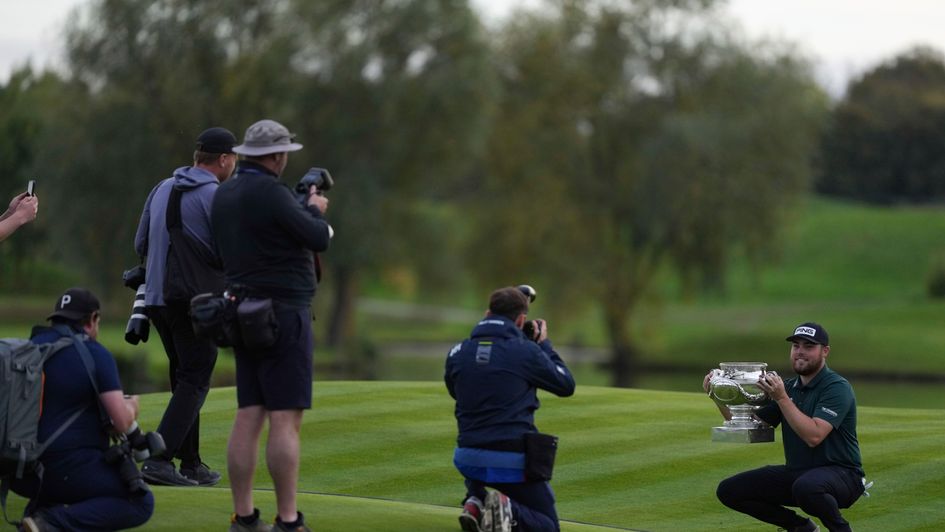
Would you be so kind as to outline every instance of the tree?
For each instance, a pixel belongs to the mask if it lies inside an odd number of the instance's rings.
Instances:
[[[35,73],[29,66],[14,70],[5,86],[0,86],[0,173],[0,211],[6,210],[8,201],[15,195],[25,191],[27,180],[34,179],[38,181],[36,193],[42,201],[40,215],[23,235],[6,240],[0,248],[0,289],[15,290],[20,294],[41,287],[44,280],[38,266],[49,256],[46,244],[49,220],[55,218],[55,211],[49,211],[45,199],[55,181],[45,180],[43,174],[36,172],[39,161],[48,156],[42,142],[43,133],[52,121],[56,105],[63,97],[65,85],[60,77],[50,72]]]
[[[353,337],[353,304],[364,274],[376,274],[399,265],[435,270],[443,257],[439,241],[452,235],[439,233],[430,221],[428,202],[467,174],[482,150],[493,86],[488,49],[480,23],[465,0],[429,1],[326,0],[296,3],[297,19],[305,26],[298,29],[306,46],[295,60],[304,77],[296,102],[300,136],[307,141],[305,157],[330,168],[338,184],[331,192],[330,219],[337,234],[325,259],[334,295],[327,342],[340,347]]]
[[[945,61],[940,53],[929,48],[918,47],[902,54],[878,66],[850,84],[847,94],[833,112],[830,127],[822,142],[821,167],[817,187],[819,192],[881,204],[904,202],[923,203],[945,199],[945,152],[942,141],[945,136]]]
[[[190,164],[197,133],[212,125],[223,125],[236,131],[263,112],[287,114],[285,86],[266,69],[286,69],[291,53],[283,53],[291,40],[274,31],[285,2],[247,4],[231,0],[98,0],[77,11],[66,31],[69,91],[58,105],[55,121],[45,132],[42,147],[57,156],[44,158],[37,163],[41,174],[48,177],[46,206],[57,214],[57,223],[51,228],[53,242],[69,264],[84,272],[88,282],[106,297],[119,287],[120,272],[135,262],[133,237],[145,198],[154,184],[169,176],[175,167]],[[266,94],[245,106],[241,98],[247,94]],[[254,88],[266,85],[268,92]]]
[[[771,248],[787,211],[807,187],[807,164],[826,102],[803,63],[777,50],[739,48],[719,32],[720,24],[710,22],[711,2],[692,1],[615,3],[565,0],[545,10],[519,14],[503,29],[499,57],[503,94],[489,146],[485,184],[468,208],[479,229],[469,257],[489,257],[475,263],[481,282],[511,284],[524,277],[552,288],[551,302],[572,313],[583,300],[595,303],[601,310],[612,347],[614,385],[631,385],[638,358],[631,326],[637,309],[662,267],[673,266],[685,280],[705,286],[724,278],[728,256],[739,247],[759,262]]]

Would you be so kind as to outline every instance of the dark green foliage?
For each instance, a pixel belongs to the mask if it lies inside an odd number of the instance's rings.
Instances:
[[[296,95],[297,129],[310,148],[303,157],[329,168],[338,176],[338,185],[331,193],[330,219],[338,234],[327,257],[334,296],[328,341],[333,346],[349,341],[353,325],[352,302],[363,276],[406,267],[422,271],[450,272],[448,248],[453,235],[434,224],[436,210],[429,207],[430,198],[448,199],[457,182],[467,177],[482,150],[493,86],[485,34],[466,1],[349,2],[341,1],[297,2],[300,37],[306,44],[297,59],[299,89]],[[427,292],[436,292],[437,283],[423,283]]]
[[[599,306],[614,350],[612,367],[617,385],[629,384],[637,358],[629,327],[637,306],[646,298],[657,273],[668,264],[678,269],[687,287],[712,286],[722,282],[731,252],[740,248],[757,263],[772,251],[787,212],[807,189],[809,160],[826,103],[803,64],[779,49],[746,50],[732,43],[720,28],[697,24],[711,13],[704,2],[677,2],[671,6],[647,1],[619,8],[608,2],[561,2],[557,11],[518,15],[504,30],[499,53],[503,94],[490,142],[484,184],[470,209],[481,229],[473,238],[470,260],[488,250],[488,259],[476,264],[482,284],[512,284],[526,275],[536,285],[548,287],[562,316],[570,315],[579,303]]]
[[[776,234],[795,198],[806,190],[808,156],[824,103],[804,64],[785,51],[765,48],[747,49],[729,39],[709,0],[646,1],[627,3],[570,0],[519,13],[494,34],[486,33],[466,0],[375,1],[95,0],[83,7],[67,30],[67,73],[47,83],[12,81],[0,98],[17,103],[0,109],[0,136],[18,136],[0,155],[0,164],[11,165],[10,191],[32,171],[41,181],[41,219],[29,228],[48,231],[38,242],[73,275],[108,299],[131,297],[119,284],[119,273],[136,261],[132,238],[147,192],[177,166],[189,165],[195,136],[206,127],[220,125],[241,135],[249,124],[264,117],[282,121],[306,148],[292,155],[284,180],[293,185],[309,166],[327,166],[336,178],[328,215],[337,235],[324,259],[325,283],[316,304],[330,344],[358,350],[353,310],[365,280],[397,276],[422,296],[474,291],[463,284],[473,272],[481,287],[528,282],[546,289],[557,316],[598,306],[614,348],[613,364],[623,384],[636,358],[630,329],[659,272],[675,269],[689,292],[723,285],[733,249],[760,265],[776,250]],[[1,251],[26,256],[26,239],[20,235]]]
[[[929,297],[935,299],[945,299],[945,252],[940,252],[931,258],[929,269],[926,279],[926,292]]]
[[[821,169],[816,188],[821,192],[879,204],[891,204],[899,202],[924,203],[943,200],[945,194],[945,60],[940,53],[928,48],[916,48],[897,57],[868,72],[850,85],[847,95],[834,110],[830,127],[822,142]]]
[[[0,213],[6,210],[9,202],[13,197],[25,191],[28,180],[35,179],[42,209],[48,208],[44,200],[50,196],[55,182],[48,180],[37,170],[50,155],[44,145],[46,133],[52,123],[54,110],[53,104],[65,96],[65,84],[60,77],[51,73],[36,73],[27,67],[13,72],[6,85],[0,87]],[[51,256],[47,241],[51,225],[40,217],[18,231],[17,237],[7,239],[0,248],[0,290],[18,289],[20,293],[33,292],[46,281],[57,278],[56,268],[41,268],[36,264]]]

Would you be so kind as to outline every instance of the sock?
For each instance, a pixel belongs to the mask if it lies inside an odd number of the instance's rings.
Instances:
[[[282,521],[280,517],[279,520],[286,528],[294,528],[302,526],[304,523],[304,517],[301,511],[297,511],[297,517],[295,521],[291,522]]]
[[[246,525],[250,525],[256,522],[259,518],[260,512],[258,508],[254,508],[253,514],[247,516],[243,516],[237,515],[237,521],[241,524]]]

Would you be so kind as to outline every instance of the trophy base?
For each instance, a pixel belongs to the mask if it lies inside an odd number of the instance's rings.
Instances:
[[[737,443],[762,443],[774,441],[774,428],[769,426],[761,427],[734,427],[721,426],[712,428],[712,441],[716,442]]]

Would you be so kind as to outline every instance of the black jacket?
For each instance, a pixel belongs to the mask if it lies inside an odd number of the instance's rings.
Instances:
[[[542,389],[563,397],[573,395],[575,388],[575,381],[559,355],[555,352],[549,340],[537,344],[527,339],[513,321],[501,316],[489,316],[477,324],[469,338],[451,350],[446,360],[445,383],[451,396],[456,399],[455,413],[459,431],[457,442],[459,447],[476,447],[495,442],[519,439],[527,432],[537,432],[534,422],[534,412],[540,405],[536,391]]]
[[[242,161],[235,174],[217,189],[211,209],[211,224],[228,285],[238,284],[246,286],[261,297],[270,297],[277,301],[294,306],[308,306],[317,289],[314,268],[314,253],[325,251],[329,244],[329,225],[317,208],[308,206],[303,207],[286,185],[278,181],[277,176],[262,166],[248,161]]]

